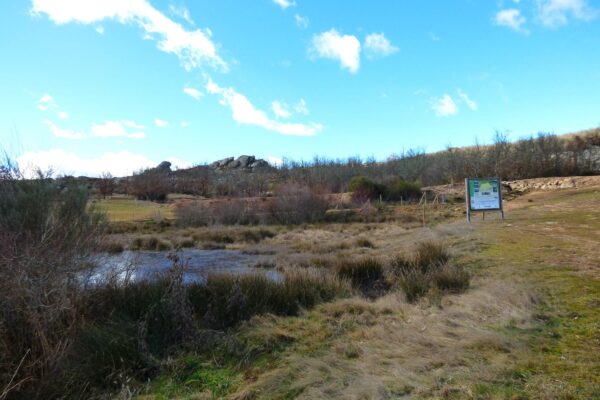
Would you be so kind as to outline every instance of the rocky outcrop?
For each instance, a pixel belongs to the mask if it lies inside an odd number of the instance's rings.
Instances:
[[[170,172],[171,170],[171,162],[166,161],[162,161],[155,169],[162,171]]]
[[[269,163],[264,160],[260,159],[256,159],[255,156],[246,155],[242,155],[237,158],[231,157],[225,158],[214,162],[209,165],[211,169],[218,171],[241,170],[249,171],[253,171],[257,169],[265,168],[269,167]]]

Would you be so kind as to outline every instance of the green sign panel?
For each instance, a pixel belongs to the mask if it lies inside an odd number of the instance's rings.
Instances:
[[[468,197],[468,206],[471,211],[502,210],[501,183],[500,178],[475,178],[473,179],[467,179]]]

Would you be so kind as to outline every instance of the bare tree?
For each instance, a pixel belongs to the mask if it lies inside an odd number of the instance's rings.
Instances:
[[[97,184],[97,188],[100,195],[104,198],[112,196],[116,187],[114,178],[110,172],[103,172],[100,176]]]

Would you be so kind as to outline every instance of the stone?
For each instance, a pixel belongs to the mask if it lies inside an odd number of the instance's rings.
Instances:
[[[234,157],[229,157],[213,162],[214,163],[210,164],[210,167],[215,168],[223,168],[233,161],[234,159]]]
[[[266,160],[259,159],[261,160],[257,160],[250,164],[250,168],[253,169],[260,168],[264,168],[269,166],[268,162],[264,161]]]
[[[243,156],[239,156],[236,161],[238,161],[240,165],[238,165],[242,168],[247,168],[256,160],[254,156],[241,155]]]
[[[167,161],[162,161],[156,168],[156,169],[164,171],[171,171],[171,163]]]

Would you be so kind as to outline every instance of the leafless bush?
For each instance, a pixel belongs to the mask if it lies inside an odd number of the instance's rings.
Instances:
[[[130,194],[135,196],[140,200],[164,201],[169,193],[171,187],[168,172],[157,168],[154,168],[141,171],[133,175],[129,184],[128,190]]]
[[[6,162],[0,173],[0,353],[0,388],[14,392],[28,392],[44,386],[59,366],[68,349],[79,318],[77,310],[79,277],[89,266],[89,256],[99,245],[103,225],[100,217],[87,211],[87,193],[79,187],[67,186],[61,189],[47,176],[40,173],[36,179],[26,180]]]
[[[224,225],[241,225],[256,224],[260,221],[253,209],[249,207],[248,201],[241,199],[229,199],[216,203],[213,207],[213,218],[216,223]]]
[[[110,172],[105,172],[101,174],[97,184],[98,193],[104,198],[111,196],[114,192],[116,186],[114,178]]]
[[[180,203],[176,205],[175,213],[178,224],[184,226],[204,226],[209,225],[212,221],[212,210],[208,205],[200,202],[193,202],[188,202]]]
[[[176,213],[178,223],[184,226],[202,226],[215,224],[224,225],[253,225],[269,222],[266,204],[260,201],[254,201],[242,199],[224,199],[212,203],[194,202],[183,203],[177,206]]]
[[[321,221],[324,219],[328,207],[328,203],[324,195],[306,185],[294,183],[286,183],[279,186],[276,191],[274,200],[271,206],[271,212],[275,220],[284,224],[288,224],[311,223]]]

